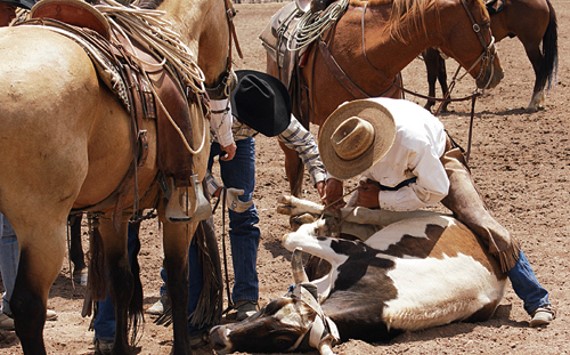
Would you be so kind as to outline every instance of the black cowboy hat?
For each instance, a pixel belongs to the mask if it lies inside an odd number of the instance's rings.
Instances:
[[[283,132],[289,125],[291,117],[291,104],[289,95],[287,89],[279,80],[274,77],[262,72],[250,70],[240,70],[235,72],[238,78],[238,83],[231,96],[231,107],[233,115],[241,122],[247,125],[266,136],[271,137],[276,136]]]

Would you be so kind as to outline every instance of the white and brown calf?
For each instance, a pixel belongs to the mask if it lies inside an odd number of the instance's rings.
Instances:
[[[449,216],[430,212],[405,214],[361,209],[358,213],[343,210],[343,217],[353,221],[359,219],[353,216],[364,215],[367,222],[376,221],[381,228],[364,242],[329,237],[318,233],[329,229],[323,219],[302,226],[295,232],[287,234],[283,240],[284,247],[291,251],[300,250],[325,260],[333,266],[328,274],[310,283],[298,271],[294,271],[296,285],[286,296],[272,301],[258,313],[242,322],[220,326],[211,330],[210,338],[214,349],[221,353],[237,351],[256,352],[273,352],[298,351],[314,347],[322,353],[332,353],[331,347],[337,339],[344,340],[352,338],[370,341],[387,340],[404,331],[414,331],[458,321],[479,321],[488,319],[494,312],[503,297],[506,277],[500,271],[496,262],[485,250],[474,234],[461,223]],[[299,200],[289,199],[280,201],[290,205],[284,207],[299,213]]]

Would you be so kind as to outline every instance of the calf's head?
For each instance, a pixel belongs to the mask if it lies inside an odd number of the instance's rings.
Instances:
[[[258,312],[241,322],[217,326],[210,331],[210,342],[215,351],[223,354],[235,351],[254,352],[281,352],[300,351],[317,348],[322,353],[332,352],[331,346],[339,340],[338,331],[335,325],[323,312],[318,301],[316,286],[307,282],[305,273],[302,280],[298,280],[299,270],[294,270],[294,274],[297,282],[284,297],[273,300]],[[300,254],[295,252],[292,259],[295,269],[301,264]]]

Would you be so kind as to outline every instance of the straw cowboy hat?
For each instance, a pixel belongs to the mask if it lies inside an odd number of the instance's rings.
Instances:
[[[363,99],[348,102],[340,106],[329,116],[321,127],[318,139],[318,145],[321,158],[328,172],[336,178],[345,179],[354,177],[362,173],[384,157],[393,144],[396,134],[396,128],[394,119],[388,108],[378,102]]]
[[[276,78],[265,73],[249,70],[235,71],[238,78],[238,84],[231,96],[231,104],[232,114],[241,122],[246,124],[257,131],[269,137],[277,136],[285,130],[290,123],[291,117],[291,104],[289,94],[286,87]]]

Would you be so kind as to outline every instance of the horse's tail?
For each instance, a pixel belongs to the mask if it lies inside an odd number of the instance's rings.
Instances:
[[[106,281],[107,277],[105,269],[105,256],[102,237],[97,227],[92,227],[90,242],[90,255],[88,281],[88,296],[85,302],[92,302],[95,307],[97,313],[96,300],[105,300],[109,292]],[[128,328],[131,335],[130,344],[135,345],[137,341],[139,330],[143,320],[143,295],[142,284],[140,278],[140,267],[138,261],[138,254],[140,250],[140,240],[137,232],[136,237],[129,241],[130,246],[129,261],[133,278],[133,293],[127,311],[128,322],[129,324]],[[85,305],[82,315],[91,315],[91,304]],[[129,230],[129,239],[132,233]],[[93,329],[93,320],[90,328]]]
[[[544,61],[541,70],[541,74],[546,76],[548,84],[547,88],[550,89],[553,85],[553,81],[555,81],[558,68],[558,46],[557,23],[557,19],[555,11],[550,1],[551,0],[547,0],[550,16],[549,22],[546,30],[543,36],[543,49]]]

